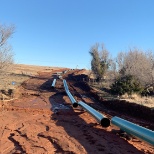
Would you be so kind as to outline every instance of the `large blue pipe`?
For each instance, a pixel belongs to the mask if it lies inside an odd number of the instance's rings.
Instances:
[[[52,83],[51,87],[54,88],[56,83],[56,79],[54,79]]]
[[[119,128],[127,133],[132,135],[138,138],[151,144],[154,146],[154,131],[148,129],[133,123],[123,119],[116,116],[112,118],[111,121],[112,124],[119,127]]]
[[[83,108],[95,118],[103,127],[107,127],[110,126],[110,120],[100,113],[88,105],[81,101],[79,101],[78,104]]]
[[[63,82],[66,93],[68,96],[70,100],[73,105],[73,107],[77,107],[78,105],[78,103],[77,102],[69,91],[68,84],[67,86],[66,80],[63,80]]]

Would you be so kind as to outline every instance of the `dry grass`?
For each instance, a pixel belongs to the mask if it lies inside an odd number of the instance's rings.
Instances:
[[[6,78],[1,80],[0,86],[0,90],[3,90],[14,89],[20,85],[22,85],[20,84],[31,77],[24,75],[20,74],[22,75],[15,74],[11,74]]]
[[[39,70],[35,68],[37,67],[33,67],[28,65],[14,65],[13,69],[8,72],[9,73],[5,78],[1,79],[0,86],[0,90],[14,89],[21,84],[21,83],[30,78],[30,76],[37,75],[37,70]],[[12,83],[14,82],[15,84],[13,85]]]
[[[121,96],[120,99],[125,100],[132,103],[136,103],[142,105],[152,108],[154,108],[154,97],[152,96],[144,97],[146,96],[142,97],[141,96],[137,94],[127,95],[129,94],[125,94]]]
[[[140,95],[136,94],[128,95],[127,93],[119,97],[118,98],[121,100],[126,100],[128,102],[134,103],[146,106],[152,108],[154,108],[154,96],[142,97]],[[109,84],[107,83],[99,84],[95,82],[96,83],[90,83],[89,85],[94,88],[98,90],[98,92],[102,93],[99,95],[103,97],[105,97],[103,98],[110,100],[110,99],[114,100],[112,99],[117,99],[117,98],[117,96],[114,96],[109,93],[105,91],[104,91],[102,87],[107,87],[105,88],[109,89]]]
[[[5,78],[1,78],[0,85],[0,99],[2,99],[1,95],[3,95],[3,97],[7,97],[6,94],[10,89],[17,89],[17,87],[19,87],[23,82],[27,80],[31,77],[36,76],[41,72],[51,72],[58,69],[66,69],[64,68],[55,67],[43,66],[28,65],[20,64],[15,64],[13,67],[13,69],[9,71],[7,76]],[[6,92],[1,92],[4,91]]]
[[[58,67],[43,66],[28,65],[22,64],[15,64],[14,67],[13,71],[11,71],[11,73],[20,74],[33,75],[37,75],[39,71],[40,72],[41,71],[46,72],[50,72],[54,70],[59,69]]]

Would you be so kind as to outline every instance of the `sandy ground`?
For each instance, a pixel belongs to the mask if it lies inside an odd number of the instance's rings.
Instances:
[[[16,100],[9,102],[4,102],[1,108],[0,117],[0,153],[3,154],[69,154],[103,154],[101,153],[110,154],[125,154],[129,153],[140,154],[146,153],[147,154],[154,154],[154,147],[144,142],[137,139],[127,140],[122,136],[117,133],[119,129],[116,127],[111,125],[110,127],[104,128],[98,124],[94,118],[82,109],[80,107],[76,108],[72,108],[70,101],[66,95],[64,91],[63,85],[61,80],[57,81],[55,90],[50,88],[51,81],[46,77],[45,79],[46,74],[41,73],[40,79],[36,78],[30,79],[23,85],[24,89],[21,88],[21,92],[24,93],[22,97]],[[83,98],[85,102],[91,104],[95,103],[94,99],[86,97],[88,98]],[[76,88],[77,91],[85,93],[82,89]],[[78,101],[82,98],[75,97]],[[106,113],[102,110],[101,112],[105,115]],[[72,89],[74,87],[69,87]]]

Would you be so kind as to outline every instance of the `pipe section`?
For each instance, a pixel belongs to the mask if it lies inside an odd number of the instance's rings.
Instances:
[[[64,78],[63,82],[65,90],[65,91],[69,91],[68,86],[65,79]]]
[[[130,134],[138,138],[151,144],[154,146],[154,131],[148,129],[141,126],[135,124],[123,119],[116,116],[112,118],[111,121],[112,124],[117,126],[122,130],[129,134]]]
[[[52,83],[51,87],[54,88],[56,83],[56,79],[54,79]]]
[[[100,113],[88,105],[81,101],[79,101],[78,104],[93,116],[102,126],[102,127],[106,127],[110,126],[110,120]]]
[[[63,82],[66,93],[68,96],[70,100],[73,105],[73,107],[77,107],[78,105],[78,103],[77,102],[69,91],[68,86],[65,79],[64,81],[63,79]]]

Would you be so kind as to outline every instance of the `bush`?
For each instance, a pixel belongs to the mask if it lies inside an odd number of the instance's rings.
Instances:
[[[111,93],[114,94],[122,95],[126,93],[128,93],[130,95],[133,93],[137,93],[141,94],[144,89],[139,81],[140,80],[137,80],[134,76],[128,75],[127,76],[121,77],[116,80],[111,86],[110,89],[111,87]]]

